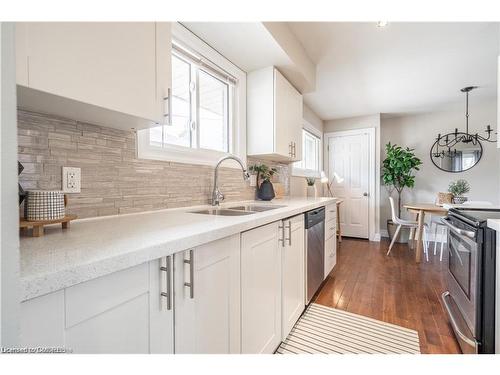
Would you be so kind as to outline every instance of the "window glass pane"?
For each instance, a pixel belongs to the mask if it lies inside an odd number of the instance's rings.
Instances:
[[[190,64],[175,56],[172,56],[172,103],[171,107],[172,111],[172,125],[164,126],[164,136],[163,143],[191,147],[191,141],[190,125],[191,117],[190,94],[191,68]]]
[[[199,81],[198,85],[199,93],[199,147],[202,148],[228,152],[228,93],[229,89],[228,85],[202,70],[199,70]]]
[[[312,172],[319,172],[319,162],[320,138],[309,132],[303,129],[302,133],[303,155],[302,160],[295,163],[294,167],[299,169],[308,170]]]

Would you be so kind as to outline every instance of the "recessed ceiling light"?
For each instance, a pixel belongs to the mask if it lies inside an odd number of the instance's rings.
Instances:
[[[376,26],[380,28],[386,27],[388,25],[388,21],[378,21]]]

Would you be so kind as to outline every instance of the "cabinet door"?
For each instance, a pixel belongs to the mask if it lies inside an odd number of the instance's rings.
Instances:
[[[170,28],[164,24],[156,24],[152,22],[60,22],[35,22],[17,24],[19,51],[17,55],[19,68],[27,65],[28,74],[18,74],[19,84],[51,94],[138,117],[158,122],[163,120],[163,97],[165,89],[165,81],[169,87],[170,73]],[[157,47],[161,49],[157,55]],[[156,46],[159,41],[162,45]]]
[[[294,111],[289,107],[290,103],[290,84],[280,72],[275,69],[274,72],[274,79],[275,83],[274,92],[274,133],[275,153],[289,159],[292,157],[292,149],[293,145],[290,136],[290,120],[291,116],[290,113]]]
[[[303,99],[301,94],[295,90],[292,86],[289,94],[290,102],[288,106],[290,111],[289,136],[290,140],[293,145],[293,155],[292,159],[295,161],[298,161],[302,160],[302,146],[303,112]]]
[[[275,152],[292,160],[302,160],[302,110],[303,112],[302,96],[286,79],[279,71],[275,70],[275,148]]]
[[[174,258],[175,296],[175,353],[207,354],[214,353],[221,354],[240,353],[240,246],[239,235],[234,235],[179,254],[175,254]]]
[[[242,353],[248,354],[267,353],[273,353],[281,341],[281,247],[278,243],[279,237],[279,223],[275,222],[246,232],[241,234],[241,300],[242,312],[241,331]]]
[[[286,338],[303,311],[305,306],[305,270],[304,266],[305,262],[304,225],[304,215],[299,215],[283,221],[285,232],[285,240],[282,247],[282,341]]]
[[[174,307],[173,284],[173,256],[168,256],[150,262],[150,294],[149,298],[150,318],[150,334],[149,338],[150,342],[150,353],[159,354],[174,354]]]
[[[336,235],[332,236],[334,237],[331,237],[325,241],[325,255],[324,268],[325,266],[324,275],[325,280],[336,265],[337,257],[337,244]]]

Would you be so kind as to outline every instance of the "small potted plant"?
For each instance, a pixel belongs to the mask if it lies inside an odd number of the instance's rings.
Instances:
[[[395,189],[398,194],[397,205],[398,213],[398,217],[401,217],[401,208],[402,204],[401,199],[404,188],[413,188],[415,183],[415,177],[414,172],[419,170],[419,166],[423,163],[420,159],[415,156],[413,149],[407,148],[405,149],[395,144],[388,143],[385,147],[386,149],[386,159],[383,161],[381,175],[383,183],[388,189],[389,196]],[[387,228],[390,240],[396,231],[396,226],[391,220],[387,220]],[[405,234],[401,233],[399,242],[406,242],[409,235],[409,229]]]
[[[315,198],[317,196],[317,192],[315,184],[316,180],[316,178],[312,177],[306,177],[307,189],[307,197],[311,197]]]
[[[249,171],[253,172],[258,174],[256,179],[257,183],[257,197],[262,200],[267,201],[272,200],[275,196],[274,190],[273,186],[271,182],[273,175],[277,174],[277,169],[273,167],[271,168],[264,164],[256,164],[249,167]],[[262,181],[259,185],[259,182],[261,179]]]
[[[459,179],[459,180],[452,182],[449,185],[448,190],[452,195],[453,193],[453,203],[456,204],[462,204],[467,201],[468,198],[463,195],[467,193],[470,191],[470,187],[469,183],[465,180],[463,179]]]

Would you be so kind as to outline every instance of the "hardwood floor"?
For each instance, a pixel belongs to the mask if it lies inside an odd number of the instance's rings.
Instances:
[[[380,243],[344,238],[338,249],[337,264],[317,296],[314,302],[413,329],[418,331],[422,353],[461,353],[440,299],[441,293],[445,290],[444,275],[446,261],[440,262],[439,255],[433,256],[431,250],[428,263],[424,259],[419,265],[414,262],[414,250],[410,250],[406,244],[396,244],[391,252],[390,256],[385,256],[389,243],[384,239]]]

